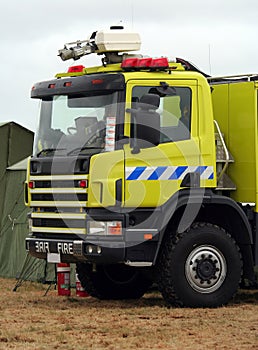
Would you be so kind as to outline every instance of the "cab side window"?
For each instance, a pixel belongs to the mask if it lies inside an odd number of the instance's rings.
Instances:
[[[191,102],[192,98],[191,89],[188,87],[177,87],[171,86],[167,89],[167,93],[162,93],[162,89],[158,86],[138,86],[133,88],[132,95],[132,103],[136,107],[138,102],[143,95],[150,93],[154,94],[158,94],[160,97],[160,105],[157,111],[160,115],[161,120],[160,131],[160,143],[173,142],[177,141],[190,139],[191,133]]]

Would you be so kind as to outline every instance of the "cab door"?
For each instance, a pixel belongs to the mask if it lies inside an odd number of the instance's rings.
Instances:
[[[141,81],[134,81],[132,80],[127,83],[127,101],[134,101],[137,108],[137,101],[140,101],[142,96],[149,93],[156,93],[160,95],[160,105],[157,111],[160,115],[160,142],[158,146],[152,146],[140,149],[138,153],[134,154],[130,145],[124,145],[125,159],[125,196],[124,206],[132,208],[141,207],[157,207],[165,203],[179,188],[184,177],[187,173],[196,171],[205,172],[205,169],[200,167],[200,158],[198,132],[197,80],[177,80],[167,79],[165,82],[163,79],[151,80],[146,79]],[[162,94],[160,87],[165,83],[172,89],[170,95]],[[129,137],[132,137],[132,120],[128,124],[126,129]],[[125,119],[130,120],[131,115],[127,114]],[[187,127],[187,121],[182,119],[188,117],[189,122]],[[213,176],[207,172],[206,177]]]

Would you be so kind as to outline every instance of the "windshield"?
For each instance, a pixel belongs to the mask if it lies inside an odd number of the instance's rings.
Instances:
[[[114,150],[115,140],[115,132],[117,108],[117,98],[118,92],[110,92],[96,95],[77,95],[69,96],[65,95],[53,96],[41,101],[40,117],[39,126],[34,145],[34,155],[41,156],[52,156],[54,152],[59,155],[77,154],[81,152],[85,154],[89,153],[100,152],[101,150],[110,151]]]

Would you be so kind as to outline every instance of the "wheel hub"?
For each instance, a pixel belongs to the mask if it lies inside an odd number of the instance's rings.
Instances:
[[[196,262],[197,266],[196,269],[197,275],[198,275],[200,279],[207,281],[211,280],[210,279],[215,277],[216,279],[216,273],[217,265],[215,261],[211,260],[211,259],[209,256],[206,260],[206,258],[201,258],[203,259],[199,262]]]
[[[204,293],[210,293],[218,289],[222,284],[225,278],[227,268],[225,259],[221,251],[214,247],[210,246],[199,246],[192,251],[189,255],[186,262],[185,267],[185,271],[186,277],[189,283],[193,289],[199,292]]]

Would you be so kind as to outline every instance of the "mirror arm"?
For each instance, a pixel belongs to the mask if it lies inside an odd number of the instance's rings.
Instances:
[[[136,154],[140,153],[140,149],[138,145],[137,138],[137,127],[136,114],[137,113],[133,112],[132,111],[131,116],[133,120],[134,134],[132,148],[131,152],[132,154]]]
[[[126,112],[131,114],[131,121],[134,122],[130,124],[132,125],[133,123],[134,132],[134,136],[132,142],[132,144],[130,141],[130,145],[132,148],[131,152],[132,154],[136,154],[140,153],[140,149],[138,145],[137,138],[137,129],[136,124],[137,126],[136,117],[137,110],[128,108],[127,107]]]

